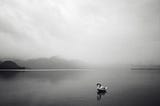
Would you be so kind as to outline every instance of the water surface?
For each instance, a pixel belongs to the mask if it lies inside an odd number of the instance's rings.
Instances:
[[[107,69],[99,70],[101,69],[93,70],[54,70],[56,69],[50,70],[25,70],[29,72],[21,72],[17,71],[11,72],[0,72],[0,106],[147,106],[160,105],[160,71],[139,70],[121,69]],[[96,88],[96,82],[102,82],[102,84],[107,85],[109,89],[106,93],[97,93]]]

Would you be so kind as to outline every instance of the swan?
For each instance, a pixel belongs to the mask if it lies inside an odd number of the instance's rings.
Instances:
[[[100,84],[102,83],[98,83],[96,84],[97,86],[97,91],[100,92],[107,92],[105,91],[109,88],[107,86],[105,87]]]

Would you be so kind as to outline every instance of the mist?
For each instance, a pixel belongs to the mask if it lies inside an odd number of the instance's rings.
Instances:
[[[78,59],[89,63],[100,64],[113,64],[117,63],[132,64],[160,64],[160,54],[159,56],[160,48],[160,0],[142,0],[138,1],[132,0],[10,0],[0,0],[0,58],[8,58],[25,59],[58,56],[69,59]]]

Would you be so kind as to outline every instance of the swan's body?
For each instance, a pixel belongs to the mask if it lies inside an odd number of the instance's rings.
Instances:
[[[97,91],[100,92],[106,92],[106,91],[108,87],[105,87],[103,86],[99,83],[97,83]]]

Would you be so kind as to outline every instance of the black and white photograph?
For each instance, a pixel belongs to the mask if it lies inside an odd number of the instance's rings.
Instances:
[[[160,0],[0,0],[0,106],[160,106]]]

